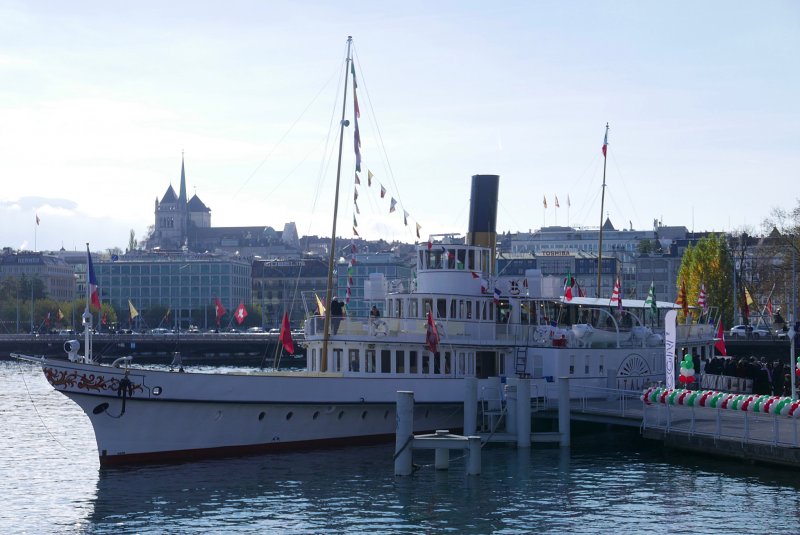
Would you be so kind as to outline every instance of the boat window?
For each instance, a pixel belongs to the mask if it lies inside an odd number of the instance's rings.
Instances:
[[[466,251],[463,249],[459,249],[456,251],[457,257],[456,268],[459,269],[464,269],[465,267],[465,255]]]
[[[571,355],[570,357],[569,374],[572,375],[575,373],[575,359],[574,355]]]
[[[310,371],[316,371],[317,369],[317,362],[316,358],[317,356],[317,352],[316,348],[312,348],[311,352],[310,365]]]
[[[476,270],[474,250],[471,249],[467,251],[467,262],[466,269],[471,270]]]
[[[349,366],[349,370],[356,372],[360,370],[359,361],[359,349],[349,349],[348,352]]]
[[[601,355],[599,358],[598,371],[599,374],[602,375],[605,373],[604,368],[604,356]]]
[[[455,299],[451,301],[450,306],[450,315],[449,317],[453,319],[457,318],[457,299],[456,301]]]
[[[456,376],[463,376],[466,372],[466,354],[463,352],[459,352],[455,372]]]
[[[422,354],[422,363],[421,374],[429,374],[431,370],[431,358],[432,356],[429,352],[425,351]]]
[[[472,317],[472,301],[466,301],[466,311],[465,315],[466,319],[471,319]]]
[[[452,359],[451,352],[445,351],[443,357],[443,363],[444,361],[443,369],[443,373],[447,375],[451,374]]]
[[[425,298],[422,300],[423,306],[422,314],[418,317],[426,317],[428,312],[432,312],[433,311],[432,306],[433,300],[430,298]]]
[[[331,371],[337,372],[346,369],[346,366],[344,366],[343,356],[343,352],[341,348],[334,348],[333,353],[334,359],[331,367]]]
[[[365,371],[369,373],[377,373],[377,364],[375,351],[370,351],[366,352],[365,359]]]
[[[406,368],[405,359],[405,352],[401,350],[395,351],[395,373],[405,373]]]
[[[588,356],[584,356],[584,373],[585,375],[589,375],[590,371],[589,358]]]
[[[426,267],[424,251],[420,250],[419,252],[418,250],[417,271],[419,271]]]
[[[446,299],[437,299],[436,302],[437,302],[436,317],[439,318],[447,318],[447,303]]]
[[[455,268],[455,250],[453,249],[447,249],[447,268],[451,269]]]
[[[409,351],[409,373],[415,374],[418,373],[419,365],[419,355],[418,351]]]
[[[395,306],[395,310],[393,316],[399,318],[403,317],[402,314],[402,301],[401,299],[397,299],[394,304]]]
[[[391,364],[391,351],[386,349],[381,350],[380,373],[392,373]],[[367,353],[369,354],[369,350]]]
[[[418,300],[414,298],[413,298],[409,300],[408,305],[409,309],[408,311],[408,315],[410,318],[414,318],[418,317]]]

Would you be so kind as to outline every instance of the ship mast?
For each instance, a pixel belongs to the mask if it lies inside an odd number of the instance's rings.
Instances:
[[[320,371],[327,371],[327,361],[331,319],[331,306],[333,286],[333,275],[336,252],[336,231],[342,158],[344,129],[349,123],[345,119],[347,99],[348,73],[352,59],[351,54],[352,36],[348,36],[347,43],[347,55],[345,69],[345,76],[342,113],[340,124],[340,137],[334,206],[331,239],[325,304],[326,308],[324,317],[323,338],[323,343],[321,355]]]
[[[596,296],[599,298],[601,294],[602,256],[603,232],[603,223],[604,199],[606,184],[606,170],[607,156],[608,134],[609,126],[607,122],[602,152],[604,157],[603,178],[601,197],[601,209],[599,235],[597,274],[597,287]]]

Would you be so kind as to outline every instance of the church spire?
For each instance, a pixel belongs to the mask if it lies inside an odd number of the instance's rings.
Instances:
[[[181,180],[180,179],[179,204],[182,209],[186,206],[187,201],[186,184],[185,175],[184,158],[184,154],[182,150]]]

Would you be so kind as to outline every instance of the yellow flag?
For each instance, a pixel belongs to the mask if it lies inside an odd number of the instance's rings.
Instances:
[[[745,286],[745,293],[746,301],[748,306],[752,306],[754,303],[754,302],[747,288]]]
[[[316,293],[315,296],[317,306],[317,310],[319,314],[320,315],[324,315],[326,310],[319,297]]]
[[[132,303],[130,299],[129,298],[128,303],[129,303],[130,317],[131,320],[136,318],[139,314],[138,312]]]

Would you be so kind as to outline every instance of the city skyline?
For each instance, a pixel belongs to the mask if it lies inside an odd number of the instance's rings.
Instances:
[[[788,1],[757,5],[716,2],[663,5],[621,2],[603,6],[510,2],[500,8],[473,3],[340,5],[240,2],[220,10],[212,3],[109,5],[92,2],[70,5],[47,3],[1,5],[4,47],[0,56],[3,90],[0,172],[7,180],[0,202],[2,246],[41,250],[126,247],[130,229],[140,241],[153,221],[154,200],[179,183],[181,154],[185,150],[188,195],[196,193],[211,209],[213,227],[264,225],[280,230],[285,222],[296,221],[299,235],[329,236],[338,131],[331,134],[341,110],[340,78],[346,35],[354,35],[364,164],[357,226],[363,238],[413,242],[416,222],[422,234],[467,231],[470,175],[488,172],[501,175],[497,232],[522,232],[551,225],[599,226],[603,158],[601,148],[606,121],[610,124],[605,211],[617,228],[650,229],[653,219],[699,231],[730,231],[747,227],[757,231],[773,207],[794,208],[800,107],[795,98],[800,85],[792,56],[800,43],[800,7]],[[338,235],[348,238],[353,214],[352,127],[346,131]],[[387,190],[386,200],[364,185],[367,168]],[[396,198],[399,209],[389,215],[388,198]]]

